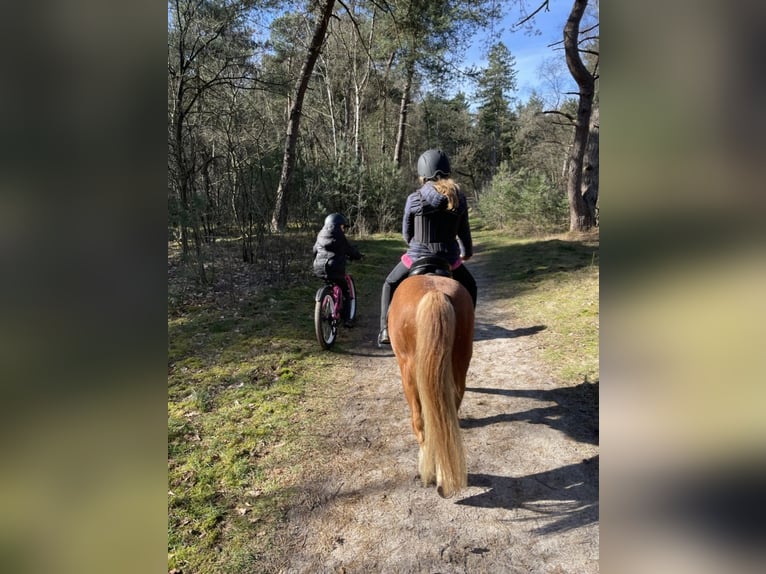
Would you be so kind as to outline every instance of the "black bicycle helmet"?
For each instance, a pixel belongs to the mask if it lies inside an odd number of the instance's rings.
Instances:
[[[420,157],[418,161],[417,171],[419,176],[427,180],[434,179],[438,175],[445,176],[449,176],[451,172],[449,158],[442,150],[432,149],[423,153]]]
[[[344,215],[340,213],[334,213],[327,216],[324,221],[324,226],[331,226],[329,225],[340,226],[338,225],[348,226],[348,223]]]

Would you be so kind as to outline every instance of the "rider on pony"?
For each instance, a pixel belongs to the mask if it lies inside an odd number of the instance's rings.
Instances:
[[[475,308],[477,296],[477,286],[473,277],[462,263],[473,255],[473,249],[466,197],[460,190],[458,185],[450,176],[451,170],[448,156],[442,150],[430,149],[420,156],[417,167],[421,187],[407,198],[403,216],[402,233],[408,249],[386,279],[382,287],[379,345],[390,344],[387,326],[388,309],[395,289],[408,275],[412,267],[419,259],[435,257],[449,264],[453,278],[465,286],[472,298]]]

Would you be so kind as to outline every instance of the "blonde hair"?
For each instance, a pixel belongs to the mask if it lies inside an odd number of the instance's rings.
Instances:
[[[459,204],[459,198],[458,193],[460,190],[459,185],[451,178],[446,178],[442,179],[438,179],[432,180],[434,187],[438,192],[448,198],[448,209],[452,210],[457,208]],[[420,181],[421,185],[425,183],[426,179],[420,176]]]

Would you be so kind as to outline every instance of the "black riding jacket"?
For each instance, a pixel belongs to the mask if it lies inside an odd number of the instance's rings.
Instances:
[[[472,239],[468,217],[468,211],[466,197],[462,192],[458,192],[458,207],[452,210],[447,209],[448,199],[436,190],[431,182],[426,182],[423,187],[409,196],[405,206],[402,233],[409,246],[407,254],[412,261],[427,256],[442,256],[454,265],[461,257],[470,257],[473,253]]]
[[[346,259],[357,260],[361,258],[361,254],[358,249],[349,242],[339,225],[330,224],[321,229],[312,250],[314,256],[313,269],[316,276],[324,278],[339,278],[344,276],[346,272]]]

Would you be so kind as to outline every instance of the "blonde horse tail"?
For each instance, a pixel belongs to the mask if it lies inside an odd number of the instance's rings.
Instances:
[[[436,473],[437,492],[443,497],[449,498],[467,485],[466,458],[458,418],[458,397],[452,368],[452,351],[455,338],[456,316],[450,299],[442,292],[432,291],[424,295],[418,305],[416,313],[416,382],[421,405],[424,428],[424,443],[420,461],[420,477],[428,483]]]

